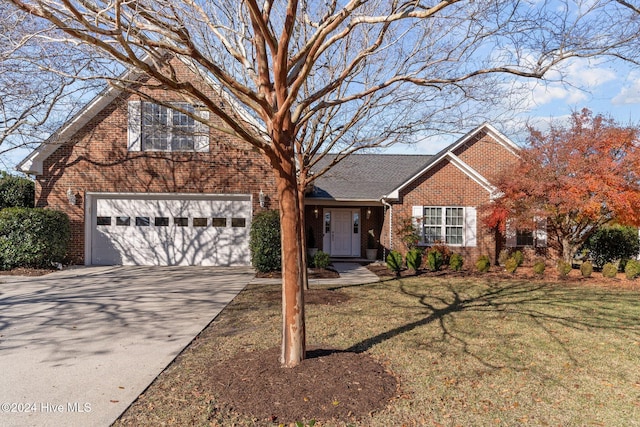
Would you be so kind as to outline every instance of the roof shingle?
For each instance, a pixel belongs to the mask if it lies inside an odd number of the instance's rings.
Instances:
[[[428,164],[435,156],[429,155],[361,154],[352,154],[335,165],[326,173],[314,181],[314,189],[306,198],[311,199],[340,200],[378,200],[383,196],[388,194],[407,180]],[[334,159],[336,155],[327,155],[314,166],[312,171],[320,171]]]

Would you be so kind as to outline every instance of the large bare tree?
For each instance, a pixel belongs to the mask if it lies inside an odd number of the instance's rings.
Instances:
[[[56,41],[90,46],[95,52],[148,77],[167,90],[203,105],[223,120],[225,132],[232,132],[261,151],[272,167],[276,179],[282,228],[283,274],[283,317],[282,362],[287,368],[297,365],[305,356],[305,334],[303,289],[305,277],[302,201],[305,186],[328,169],[310,175],[310,168],[327,152],[339,153],[329,167],[355,151],[410,139],[418,134],[449,129],[476,112],[498,110],[508,86],[506,78],[539,78],[566,58],[610,53],[637,36],[636,28],[618,28],[614,26],[629,10],[606,2],[538,1],[484,1],[308,0],[224,2],[193,0],[8,0],[26,13],[52,23],[65,35]],[[194,83],[180,78],[165,59],[169,53],[185,60],[216,91],[224,93],[239,108],[225,110]],[[95,78],[108,78],[110,83],[127,89],[129,82],[96,73]]]
[[[42,142],[67,118],[80,108],[82,98],[85,94],[94,92],[97,87],[104,87],[104,83],[94,79],[82,81],[81,76],[87,73],[87,65],[93,61],[87,50],[79,46],[68,46],[62,41],[58,40],[61,34],[52,24],[25,13],[8,2],[0,2],[0,162],[4,161],[3,156],[17,149]]]

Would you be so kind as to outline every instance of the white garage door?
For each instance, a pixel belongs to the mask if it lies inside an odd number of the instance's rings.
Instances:
[[[192,265],[215,266],[250,265],[249,244],[249,230],[251,218],[251,195],[245,195],[141,195],[87,194],[87,222],[90,226],[87,235],[89,252],[87,258],[94,265]]]

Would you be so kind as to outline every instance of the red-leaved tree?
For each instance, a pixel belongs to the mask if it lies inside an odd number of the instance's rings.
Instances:
[[[490,206],[486,221],[489,226],[498,227],[504,231],[507,220],[510,226],[522,230],[534,230],[537,219],[546,218],[547,222],[548,243],[565,261],[570,262],[580,247],[599,227],[612,222],[628,225],[640,226],[640,149],[638,138],[639,128],[621,126],[612,120],[584,109],[573,113],[568,126],[553,123],[546,132],[531,127],[528,147],[522,150],[520,161],[513,168],[503,171],[494,181],[500,195]]]

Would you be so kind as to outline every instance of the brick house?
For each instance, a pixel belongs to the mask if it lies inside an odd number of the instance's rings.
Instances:
[[[483,226],[478,208],[489,203],[496,192],[488,178],[505,166],[517,161],[519,147],[489,124],[482,124],[435,155],[404,155],[360,154],[346,158],[316,180],[314,188],[306,198],[306,222],[310,232],[314,233],[319,248],[335,256],[364,257],[369,234],[373,235],[378,249],[377,256],[380,260],[391,249],[407,252],[398,226],[410,222],[419,235],[418,246],[425,248],[442,241],[471,262],[481,255],[488,255],[493,261],[504,246],[522,246],[545,245],[545,234],[539,231],[536,241],[522,243],[526,233],[508,233],[506,238]],[[333,158],[328,158],[318,165],[319,169]]]
[[[248,242],[252,217],[261,210],[278,208],[271,168],[259,152],[246,143],[225,133],[205,127],[184,113],[142,100],[139,96],[114,88],[108,88],[17,165],[20,171],[36,176],[36,206],[58,209],[69,214],[72,226],[72,244],[69,255],[73,263],[89,265],[133,264],[146,265],[250,265]],[[422,246],[445,240],[468,258],[486,254],[495,259],[500,240],[477,219],[477,208],[490,201],[493,189],[486,177],[504,165],[517,159],[517,146],[491,126],[485,123],[436,155],[401,156],[378,154],[351,155],[318,179],[305,200],[307,225],[319,248],[335,257],[363,258],[370,232],[379,243],[378,258],[391,249],[404,250],[396,229],[399,220],[410,217],[420,233]],[[208,112],[179,100],[164,98],[177,106],[208,117]],[[220,95],[209,93],[223,105],[234,105]],[[170,96],[161,92],[153,95]]]

